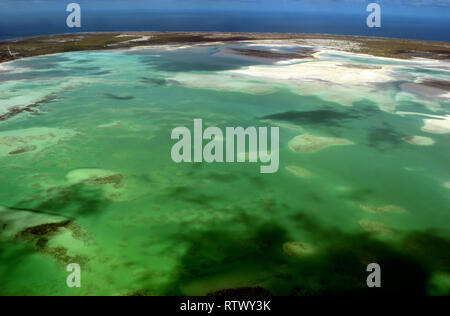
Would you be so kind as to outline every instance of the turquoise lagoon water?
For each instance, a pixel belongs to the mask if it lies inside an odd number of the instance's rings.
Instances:
[[[320,93],[302,93],[283,81],[240,76],[232,71],[254,66],[281,67],[276,62],[223,53],[219,46],[174,49],[158,48],[127,51],[69,53],[21,60],[9,64],[0,75],[0,102],[37,104],[30,110],[0,123],[0,221],[2,225],[0,257],[0,294],[54,295],[203,295],[225,289],[261,286],[275,295],[372,294],[366,285],[366,265],[376,261],[383,269],[383,293],[409,292],[421,294],[450,294],[449,254],[450,190],[444,184],[450,181],[450,135],[423,132],[424,116],[400,115],[395,111],[414,112],[445,116],[450,112],[448,98],[422,99],[413,95],[402,98],[401,84],[423,78],[449,80],[449,69],[426,69],[414,63],[330,54],[322,57],[326,61],[397,66],[398,81],[375,85],[350,107],[322,97]],[[175,164],[170,158],[172,129],[179,126],[192,127],[195,118],[202,118],[205,126],[280,126],[280,170],[274,174],[259,174],[259,164]],[[312,153],[295,152],[288,147],[289,140],[303,134],[350,140],[354,145],[329,147]],[[73,262],[80,263],[82,271],[82,288],[68,288],[66,265]],[[419,146],[403,141],[406,136],[429,136],[436,143],[431,146]],[[382,111],[379,95],[394,96],[396,110]],[[349,86],[355,96],[362,92],[356,87]],[[424,105],[434,103],[434,111]]]

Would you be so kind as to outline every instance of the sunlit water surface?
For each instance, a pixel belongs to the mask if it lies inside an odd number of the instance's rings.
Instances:
[[[0,237],[0,294],[89,295],[159,295],[166,294],[203,295],[224,289],[260,286],[277,295],[296,295],[370,292],[366,287],[367,265],[375,261],[382,266],[384,291],[401,291],[432,294],[448,294],[450,284],[449,257],[450,188],[444,185],[450,181],[450,135],[445,133],[433,134],[422,131],[425,117],[399,114],[395,111],[414,112],[444,116],[450,114],[448,99],[400,98],[403,83],[423,78],[450,80],[449,69],[423,69],[408,62],[334,54],[323,55],[324,60],[395,67],[405,77],[370,91],[349,87],[346,91],[354,96],[366,94],[351,106],[345,106],[316,92],[310,94],[299,91],[282,81],[261,80],[231,73],[257,65],[280,67],[274,61],[228,54],[220,47],[207,46],[171,50],[160,48],[126,51],[69,53],[16,61],[0,74],[0,102],[39,103],[33,109],[0,123]],[[226,164],[175,164],[170,157],[172,129],[179,126],[192,127],[195,118],[202,118],[205,126],[280,126],[280,170],[275,174],[260,174],[259,164],[244,163]],[[354,145],[329,147],[312,153],[295,152],[287,146],[290,139],[303,134],[346,139]],[[82,286],[78,289],[67,288],[66,264],[79,263],[82,269]],[[409,136],[424,136],[435,140],[433,146],[418,146],[402,140]],[[380,97],[388,93],[396,103],[391,111],[381,110]],[[35,231],[29,227],[65,220],[71,223]],[[434,103],[434,112],[423,102]]]

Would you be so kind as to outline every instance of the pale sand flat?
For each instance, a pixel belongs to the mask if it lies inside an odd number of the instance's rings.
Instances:
[[[281,122],[276,121],[272,120],[262,120],[261,122],[274,126],[287,129],[298,130],[303,130],[303,128],[302,127],[298,125]]]
[[[122,43],[132,42],[130,43],[135,42],[147,41],[153,37],[151,36],[142,36],[142,37],[124,42]]]
[[[297,47],[302,48],[300,47],[305,47],[305,45],[301,45],[295,42],[289,42],[289,40],[251,40],[247,41],[243,41],[241,42],[247,44],[245,45],[250,47],[257,46],[262,46],[272,48],[292,48]]]
[[[276,84],[263,81],[248,80],[248,78],[234,76],[223,72],[219,74],[206,74],[184,73],[180,73],[167,79],[179,82],[182,85],[191,88],[209,89],[221,91],[228,91],[241,92],[249,94],[267,94],[276,91],[277,87]]]
[[[92,253],[89,242],[90,238],[87,233],[83,231],[81,227],[72,222],[73,219],[62,216],[43,213],[36,211],[21,209],[11,209],[0,206],[0,227],[4,227],[0,231],[0,240],[11,240],[30,243],[35,245],[38,252],[51,257],[59,263],[76,262],[80,264],[85,264],[89,259],[89,253]]]
[[[32,88],[20,89],[20,93],[16,93],[6,92],[7,96],[5,99],[1,98],[0,101],[0,115],[6,114],[13,109],[23,109],[31,105],[45,104],[58,96],[62,93],[94,83],[98,83],[101,79],[97,78],[77,77],[72,78],[67,78],[63,81],[59,80],[45,81],[44,88],[40,89]],[[30,80],[19,80],[14,82],[13,87],[23,82],[27,82]],[[40,81],[34,80],[34,84]],[[50,81],[51,85],[47,85]],[[7,89],[10,91],[15,89]]]
[[[149,193],[150,189],[148,185],[138,178],[126,175],[116,171],[100,169],[78,169],[69,172],[66,176],[66,180],[70,185],[83,184],[87,186],[93,186],[99,188],[103,194],[105,198],[116,202],[131,201]]]
[[[290,149],[298,153],[309,153],[318,151],[328,147],[334,146],[338,146],[353,145],[354,143],[346,139],[339,138],[335,138],[321,137],[308,134],[298,136],[294,137],[288,144]]]
[[[313,174],[309,171],[303,168],[295,166],[287,166],[285,169],[292,174],[297,177],[302,178],[309,178],[313,177]]]
[[[215,75],[205,74],[178,74],[171,79],[189,87],[229,91],[236,91],[253,94],[263,94],[272,92],[279,87],[288,86],[292,91],[301,95],[315,95],[326,101],[337,102],[346,106],[351,106],[355,103],[366,98],[375,100],[382,110],[391,111],[395,109],[396,103],[393,95],[374,93],[374,84],[392,81],[396,78],[391,76],[393,66],[383,65],[378,69],[353,69],[343,65],[341,61],[332,61],[322,58],[318,52],[317,59],[305,61],[296,59],[278,62],[273,65],[257,65],[239,69],[219,72]],[[354,94],[355,87],[359,89],[360,93]],[[365,80],[361,81],[363,75]]]
[[[129,51],[140,51],[144,50],[161,51],[161,52],[168,51],[175,51],[180,49],[184,49],[191,48],[196,46],[198,45],[187,45],[167,44],[164,44],[160,45],[145,45],[133,47],[126,49]]]
[[[291,241],[293,242],[288,242],[284,243],[282,247],[284,252],[288,255],[298,257],[306,256],[315,253],[316,249],[312,246],[306,243],[297,241]]]
[[[16,209],[11,209],[6,207],[0,206],[0,227],[4,227],[0,231],[0,237],[5,238],[12,238],[20,232],[27,228],[33,227],[46,224],[52,224],[65,222],[70,220],[66,217],[35,212],[26,210]]]
[[[379,206],[366,204],[358,202],[357,205],[360,207],[365,211],[370,213],[381,214],[393,213],[394,212],[401,213],[405,213],[406,211],[403,207],[394,205],[389,205]]]
[[[425,122],[425,126],[421,129],[425,132],[435,134],[446,134],[450,133],[450,115],[446,115],[448,116],[444,116],[439,119],[426,119]]]
[[[66,180],[71,184],[77,184],[89,181],[91,181],[94,179],[111,178],[115,176],[120,174],[119,172],[111,171],[112,170],[96,169],[79,169],[71,171],[66,175]]]
[[[109,123],[98,125],[97,128],[101,129],[106,128],[115,127],[120,125],[121,123],[121,121],[114,121]]]
[[[227,73],[237,74],[261,79],[283,81],[287,82],[296,80],[300,82],[307,81],[314,81],[321,82],[325,81],[335,85],[355,85],[359,86],[363,85],[367,85],[371,83],[381,83],[391,81],[395,79],[389,75],[389,70],[393,67],[385,66],[381,69],[352,69],[341,65],[339,61],[323,61],[313,61],[300,63],[277,65],[278,66],[257,65],[235,70],[229,70]],[[361,79],[362,77],[366,79],[362,83]]]
[[[450,115],[440,116],[414,112],[396,112],[396,114],[403,115],[412,115],[417,116],[428,117],[428,119],[424,119],[424,125],[421,129],[425,132],[435,134],[445,134],[450,133]]]
[[[366,231],[377,235],[392,235],[395,231],[389,226],[384,223],[370,220],[362,220],[357,223]]]
[[[38,152],[42,150],[58,144],[62,141],[67,140],[73,137],[77,134],[75,131],[67,129],[37,127],[33,128],[18,130],[13,130],[0,132],[0,157],[22,155],[31,152]]]
[[[406,142],[413,145],[424,146],[431,146],[435,144],[435,142],[432,138],[420,136],[409,136],[402,139]]]
[[[136,35],[128,34],[121,34],[114,37],[118,38],[129,37],[133,37]]]
[[[174,80],[187,87],[219,90],[220,91],[234,91],[252,94],[263,94],[270,93],[281,87],[288,87],[292,92],[302,95],[314,95],[325,101],[336,102],[345,106],[353,106],[355,102],[367,99],[373,100],[382,111],[393,112],[398,104],[397,97],[402,95],[407,98],[416,101],[419,97],[409,93],[388,91],[382,94],[376,92],[377,84],[395,81],[402,74],[395,70],[396,65],[380,64],[375,68],[361,63],[359,67],[351,67],[339,60],[334,61],[320,55],[326,53],[343,54],[342,52],[322,51],[314,54],[315,58],[311,60],[299,59],[280,61],[271,65],[256,65],[233,70],[221,71],[214,75],[206,74],[178,74],[169,79]],[[422,104],[433,111],[441,108],[438,102],[420,99]],[[416,61],[412,64],[426,65],[426,63]],[[371,59],[384,60],[383,58],[370,57]],[[359,54],[344,54],[349,57]],[[358,94],[353,93],[356,89],[360,90]],[[369,58],[363,55],[360,57]],[[366,80],[361,80],[362,76]]]

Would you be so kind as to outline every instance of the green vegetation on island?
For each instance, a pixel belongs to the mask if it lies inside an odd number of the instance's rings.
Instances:
[[[248,40],[293,40],[299,43],[312,39],[321,40],[335,40],[336,48],[349,52],[368,54],[376,56],[408,59],[414,57],[420,57],[436,59],[450,59],[450,44],[443,42],[434,42],[414,40],[345,36],[310,34],[285,34],[263,33],[213,33],[191,32],[116,32],[114,33],[83,33],[43,36],[5,41],[0,43],[0,62],[10,61],[21,58],[76,51],[101,50],[123,48],[130,48],[138,46],[175,44],[224,42]],[[246,54],[252,54],[250,49]],[[258,55],[258,51],[253,53]]]

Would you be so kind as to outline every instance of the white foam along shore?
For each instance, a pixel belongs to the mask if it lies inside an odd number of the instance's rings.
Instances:
[[[428,137],[420,136],[410,136],[402,138],[404,141],[410,144],[420,146],[431,146],[435,144],[435,142],[432,138]]]

